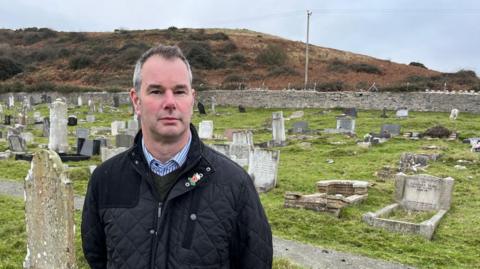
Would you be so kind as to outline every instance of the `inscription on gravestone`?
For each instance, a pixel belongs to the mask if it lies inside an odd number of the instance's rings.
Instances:
[[[280,151],[276,150],[266,150],[258,148],[255,148],[251,157],[250,156],[248,171],[254,181],[254,184],[258,191],[263,192],[268,191],[276,186],[278,166],[279,160]]]
[[[212,139],[213,135],[213,121],[208,120],[206,121],[201,121],[199,124],[199,137],[202,139]]]

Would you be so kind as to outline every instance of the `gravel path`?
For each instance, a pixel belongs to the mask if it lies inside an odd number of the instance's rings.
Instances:
[[[319,269],[414,269],[414,267],[402,265],[402,264],[388,262],[365,257],[321,248],[275,237],[273,238],[274,256],[285,258],[296,264],[306,268]],[[23,183],[0,179],[0,195],[5,195],[19,197],[24,197]],[[75,196],[75,209],[80,210],[83,208],[84,197],[79,196]]]

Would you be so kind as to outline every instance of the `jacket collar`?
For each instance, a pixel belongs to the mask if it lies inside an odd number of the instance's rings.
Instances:
[[[214,169],[208,160],[204,156],[205,145],[200,139],[194,126],[190,123],[190,129],[192,137],[190,148],[185,163],[180,169],[183,169],[179,174],[178,180],[170,192],[167,199],[169,200],[181,195],[195,188],[200,187],[207,183],[210,175],[214,173]],[[134,164],[134,166],[138,173],[147,178],[147,182],[154,188],[153,180],[151,176],[150,169],[144,156],[141,141],[143,135],[141,129],[135,137],[133,146],[128,153]],[[194,179],[201,175],[201,179],[197,181]],[[196,184],[192,184],[193,181]]]

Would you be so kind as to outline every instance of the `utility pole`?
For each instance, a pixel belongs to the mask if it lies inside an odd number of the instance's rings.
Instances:
[[[310,17],[312,13],[311,11],[307,10],[307,22],[306,41],[306,52],[305,71],[305,82],[304,87],[305,91],[307,89],[308,79],[308,69],[309,51],[309,25]]]

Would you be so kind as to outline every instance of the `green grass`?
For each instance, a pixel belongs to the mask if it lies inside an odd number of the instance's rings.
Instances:
[[[447,113],[411,112],[408,119],[396,119],[393,112],[388,112],[389,118],[380,118],[382,111],[366,111],[360,110],[356,122],[357,139],[337,134],[322,134],[303,137],[288,135],[288,146],[276,149],[281,150],[277,188],[260,196],[271,224],[274,235],[323,247],[411,265],[420,268],[480,268],[480,179],[480,155],[469,151],[470,146],[461,142],[438,139],[407,140],[402,137],[396,137],[382,144],[366,149],[357,146],[355,142],[369,132],[379,132],[381,124],[387,123],[400,124],[402,132],[411,131],[422,132],[438,124],[459,132],[460,139],[480,135],[479,115],[461,113],[457,121],[450,121]],[[439,161],[429,163],[425,173],[440,177],[452,176],[455,180],[452,207],[441,222],[431,242],[419,236],[394,233],[371,227],[361,221],[362,214],[375,211],[393,202],[394,183],[390,180],[381,182],[373,175],[385,166],[397,167],[402,152],[425,153],[441,153]],[[315,192],[315,182],[327,179],[350,179],[365,180],[375,184],[369,188],[367,200],[361,204],[346,208],[337,219],[329,214],[283,207],[283,196],[286,191],[309,193]],[[283,110],[285,118],[295,110],[291,109],[263,109],[247,108],[247,113],[238,113],[235,107],[217,107],[217,115],[194,115],[193,122],[196,127],[201,120],[213,120],[215,133],[221,136],[227,128],[252,130],[255,144],[271,140],[271,132],[267,130],[273,112]],[[7,240],[23,241],[25,236],[24,229],[18,228],[23,222],[21,201],[2,198],[0,226],[2,230],[7,229],[9,224],[3,224],[3,215],[11,214],[15,216],[9,223],[18,230],[6,232]],[[304,109],[305,115],[302,119],[285,121],[286,129],[292,128],[293,122],[303,120],[308,121],[310,129],[319,130],[336,127],[335,116],[342,112],[334,109],[321,113],[323,109]],[[68,164],[76,193],[84,195],[89,176],[88,165],[101,162],[97,157],[92,160]],[[29,168],[28,162],[0,161],[1,177],[22,181]],[[130,106],[122,106],[119,112],[98,114],[96,123],[80,123],[80,127],[101,126],[109,127],[112,120],[127,120],[131,118]],[[297,268],[287,261],[275,260],[275,268]],[[14,255],[16,269],[24,257],[24,248],[18,247],[19,255]],[[0,268],[11,268],[8,262],[4,262],[0,255]],[[465,170],[455,169],[456,164],[467,166]],[[439,148],[435,150],[423,149],[433,144]],[[4,241],[0,241],[0,248],[10,248]],[[306,142],[310,144],[308,149],[300,144]],[[84,118],[84,111],[79,114],[79,118]],[[420,214],[414,220],[426,217]],[[74,134],[74,128],[69,127],[69,131]],[[19,210],[15,214],[9,210]],[[468,161],[459,164],[458,160]],[[328,158],[335,162],[328,163]]]

